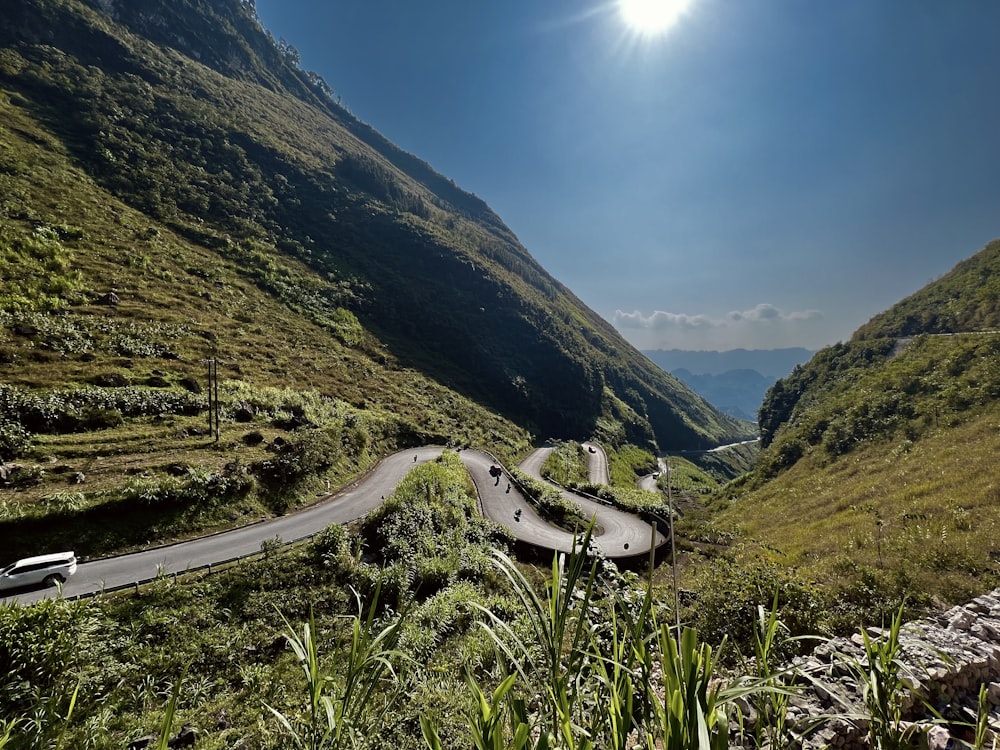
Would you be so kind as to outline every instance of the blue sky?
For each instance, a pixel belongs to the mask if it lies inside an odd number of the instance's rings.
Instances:
[[[319,72],[355,115],[489,203],[542,265],[639,348],[719,349],[800,346],[816,348],[848,338],[857,327],[1000,236],[1000,3],[993,0],[693,0],[666,33],[644,37],[625,24],[613,0],[430,0],[424,4],[391,0],[256,0],[263,26],[300,50],[303,68]]]

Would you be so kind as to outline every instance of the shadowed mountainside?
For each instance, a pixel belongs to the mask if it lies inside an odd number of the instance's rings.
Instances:
[[[72,243],[73,294],[39,281],[37,293],[12,295],[4,309],[62,310],[129,291],[83,259],[99,247],[117,244],[67,203],[45,206],[28,198],[59,170],[73,170],[86,205],[122,203],[145,223],[128,252],[142,257],[147,272],[164,269],[164,239],[199,250],[206,279],[225,266],[355,350],[363,338],[376,366],[414,369],[540,435],[590,435],[670,448],[707,446],[747,436],[749,426],[720,413],[654,366],[537,264],[483,201],[464,192],[415,157],[403,153],[336,103],[332,90],[319,76],[300,70],[295,49],[275,42],[257,22],[251,3],[214,2],[15,0],[6,4],[0,27],[0,83],[8,126],[3,134],[4,222],[8,249],[43,225],[87,227]],[[60,163],[43,171],[33,151],[39,148]],[[31,273],[30,264],[11,263],[10,279]]]

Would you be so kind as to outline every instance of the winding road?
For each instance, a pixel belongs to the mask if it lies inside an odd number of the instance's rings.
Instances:
[[[649,553],[651,538],[656,548],[666,540],[658,531],[653,538],[651,526],[633,515],[560,488],[562,495],[579,506],[588,518],[596,516],[596,523],[600,533],[595,536],[595,542],[607,558],[633,557]],[[537,479],[542,479],[540,471],[545,460],[554,448],[544,447],[536,450],[523,461],[520,466],[521,470]],[[604,463],[606,473],[606,457]]]
[[[590,483],[595,484],[610,484],[610,478],[606,453],[600,444],[588,441],[581,444],[587,452],[589,479]]]
[[[332,524],[344,524],[362,518],[392,493],[399,482],[414,466],[434,460],[443,452],[441,447],[424,447],[387,456],[367,475],[300,512],[208,536],[144,551],[82,563],[63,587],[63,595],[70,598],[85,596],[149,581],[160,575],[168,575],[218,564],[259,552],[263,542],[277,538],[286,543],[306,538]],[[485,516],[509,528],[520,542],[566,553],[572,549],[573,535],[550,524],[536,514],[532,506],[505,472],[497,479],[488,473],[495,459],[480,451],[464,450],[460,454],[476,486]],[[563,491],[589,515],[595,515],[602,533],[594,539],[608,558],[636,557],[650,552],[651,527],[636,517]],[[10,599],[27,604],[58,595],[56,589],[35,589],[14,595]],[[521,465],[522,470],[536,477],[549,449],[542,448],[530,455]],[[665,540],[657,533],[654,544],[658,546]]]

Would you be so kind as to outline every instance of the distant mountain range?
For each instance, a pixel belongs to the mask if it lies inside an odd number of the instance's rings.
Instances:
[[[669,372],[684,369],[696,374],[719,375],[735,370],[754,370],[766,378],[773,380],[789,375],[795,365],[805,363],[813,356],[813,351],[799,347],[766,350],[737,349],[725,351],[695,351],[675,349],[643,350],[643,354],[660,367]]]
[[[778,379],[788,375],[796,365],[806,363],[814,353],[806,348],[785,348],[770,350],[752,350],[740,349],[725,351],[647,350],[642,351],[651,361],[672,374],[718,409],[737,418],[756,421],[757,413],[767,391]]]

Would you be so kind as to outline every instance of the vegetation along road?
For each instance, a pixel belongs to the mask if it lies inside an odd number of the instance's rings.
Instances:
[[[634,556],[649,552],[652,532],[650,525],[628,513],[576,495],[566,490],[562,490],[563,496],[580,506],[587,518],[596,516],[596,524],[600,531],[596,539],[598,545],[607,558]],[[544,447],[536,450],[521,463],[521,469],[529,475],[541,480],[541,468],[548,456],[555,448]],[[658,531],[653,539],[653,544],[656,548],[666,540]]]
[[[286,543],[310,536],[332,524],[343,524],[362,518],[384,500],[413,466],[433,460],[443,452],[440,447],[426,447],[397,453],[386,458],[369,474],[326,499],[300,512],[189,541],[130,554],[81,563],[77,572],[63,587],[64,596],[75,597],[128,586],[164,575],[183,572],[225,562],[259,552],[263,543],[278,538]],[[495,459],[484,453],[467,449],[460,454],[476,485],[485,515],[510,529],[520,541],[557,551],[569,551],[573,546],[574,535],[550,524],[536,514],[531,505],[505,473],[498,478],[489,474]],[[595,541],[607,557],[632,557],[649,551],[651,527],[636,517],[565,492],[589,516],[596,515],[600,532]],[[526,473],[538,477],[538,469],[551,449],[540,449],[527,458],[521,467]],[[55,595],[55,589],[38,589],[19,594],[14,598],[23,603],[30,603]],[[664,539],[657,533],[655,542],[658,546]]]

